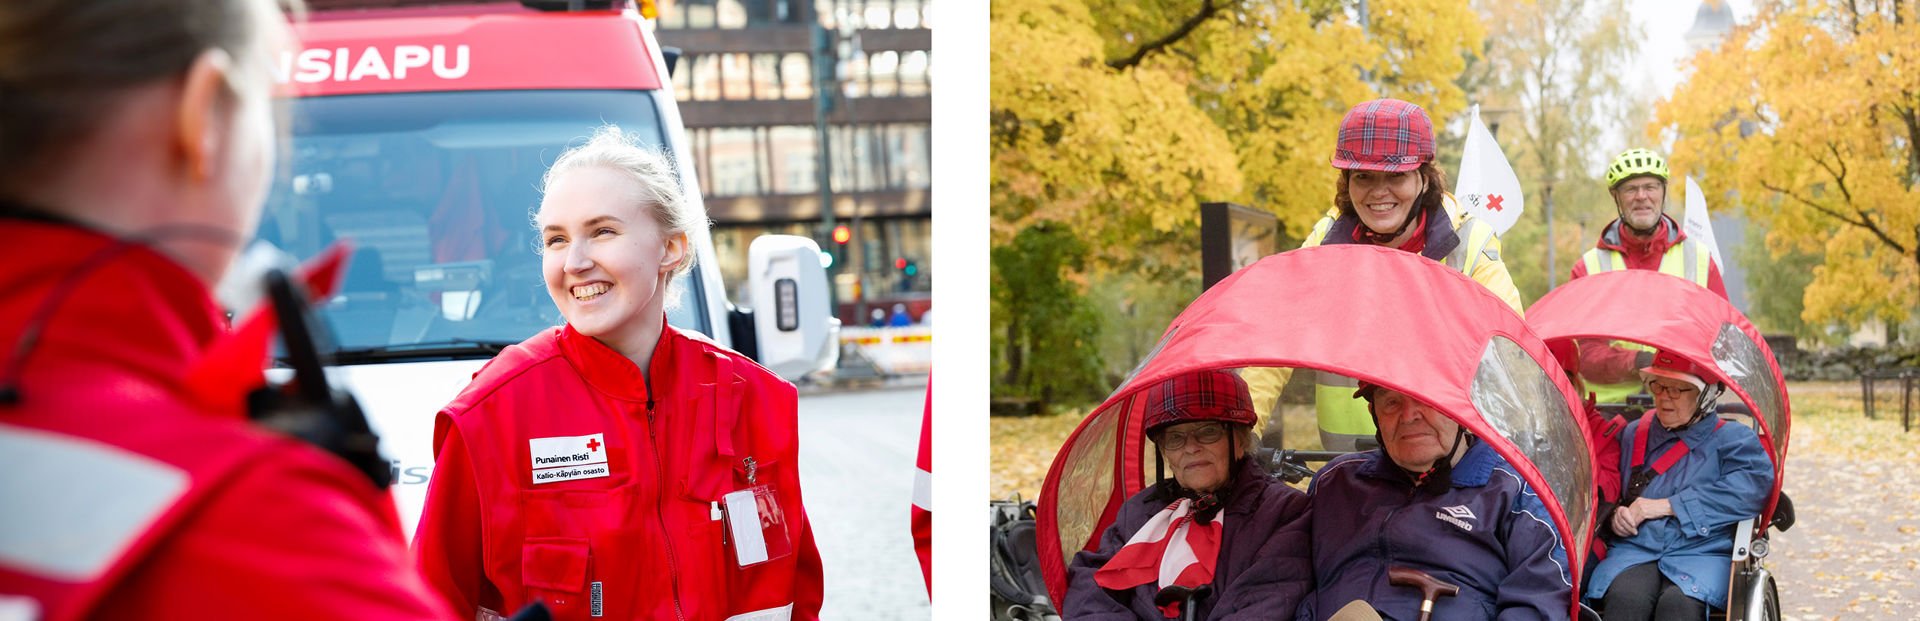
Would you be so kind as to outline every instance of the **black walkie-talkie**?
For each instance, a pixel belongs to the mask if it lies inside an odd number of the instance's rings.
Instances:
[[[280,386],[269,385],[253,392],[248,399],[249,417],[260,425],[299,438],[343,459],[367,476],[377,489],[386,490],[393,482],[391,465],[378,451],[379,438],[371,429],[361,407],[351,393],[331,388],[319,352],[323,341],[332,342],[324,325],[317,321],[304,294],[281,269],[270,269],[264,277],[269,303],[273,306],[288,364],[294,371],[293,379]]]

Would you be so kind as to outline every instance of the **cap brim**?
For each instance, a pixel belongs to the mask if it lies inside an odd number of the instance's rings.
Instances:
[[[1696,390],[1704,391],[1706,384],[1702,378],[1692,374],[1673,370],[1654,367],[1647,367],[1640,370],[1643,380],[1649,380],[1656,377],[1686,382],[1696,388]]]
[[[1332,166],[1337,169],[1355,171],[1402,172],[1414,170],[1421,166],[1423,162],[1416,162],[1409,164],[1393,164],[1366,162],[1338,159],[1332,160]]]

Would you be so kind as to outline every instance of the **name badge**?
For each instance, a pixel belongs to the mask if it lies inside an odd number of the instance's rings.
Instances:
[[[756,485],[746,489],[733,492],[723,496],[722,503],[737,562],[740,567],[746,567],[785,557],[791,553],[791,544],[788,538],[784,515],[769,485]]]
[[[564,481],[606,477],[610,475],[603,432],[584,436],[536,438],[529,440],[530,446],[532,481],[534,485]]]

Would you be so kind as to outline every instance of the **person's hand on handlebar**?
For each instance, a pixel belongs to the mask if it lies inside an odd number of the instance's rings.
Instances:
[[[1631,537],[1637,534],[1639,524],[1647,520],[1671,516],[1674,514],[1668,499],[1638,498],[1628,506],[1618,508],[1613,514],[1612,525],[1614,532],[1624,537]]]

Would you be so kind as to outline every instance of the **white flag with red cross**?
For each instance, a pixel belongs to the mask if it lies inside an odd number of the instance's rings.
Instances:
[[[1524,200],[1520,183],[1509,162],[1489,130],[1481,120],[1476,104],[1472,109],[1469,127],[1454,193],[1456,198],[1473,217],[1491,225],[1497,234],[1503,234],[1515,224],[1524,210]]]

